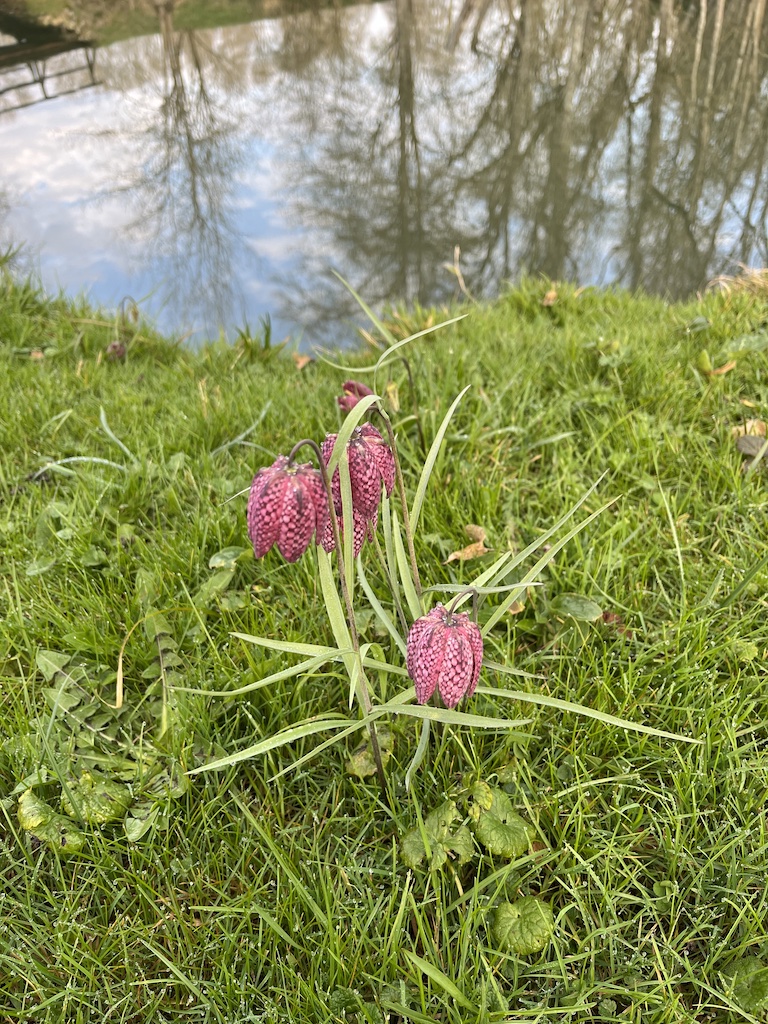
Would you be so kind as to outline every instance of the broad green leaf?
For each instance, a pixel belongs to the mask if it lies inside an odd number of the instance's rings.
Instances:
[[[730,982],[730,993],[736,1002],[749,1013],[756,1015],[765,1013],[768,1009],[768,966],[763,960],[756,956],[745,956],[736,961],[727,972]]]
[[[220,570],[207,579],[194,595],[191,600],[196,607],[204,607],[212,602],[215,598],[226,590],[231,582],[234,575],[234,569],[230,568]]]
[[[471,835],[464,825],[452,830],[452,825],[460,817],[455,801],[448,800],[430,813],[424,820],[423,830],[419,827],[408,832],[401,841],[401,856],[408,867],[415,868],[428,856],[430,870],[439,870],[448,860],[451,853],[455,854],[455,860],[460,864],[470,859],[474,851]],[[429,848],[429,853],[425,844],[425,837]]]
[[[554,931],[554,920],[551,907],[536,897],[523,897],[512,904],[505,902],[499,905],[494,912],[493,937],[502,951],[526,955],[541,951],[550,939]]]
[[[47,682],[51,681],[56,673],[62,671],[66,665],[70,662],[71,656],[54,651],[43,649],[39,649],[36,655],[36,664],[39,670]]]
[[[570,617],[578,621],[591,622],[601,619],[603,612],[602,608],[590,599],[582,595],[574,593],[562,593],[551,601],[549,607],[550,613],[557,617],[564,618]]]
[[[469,786],[469,787],[462,796],[463,801],[466,805],[467,815],[476,822],[482,811],[488,811],[493,807],[494,797],[492,787],[486,782],[482,780],[477,780]]]
[[[475,836],[491,854],[511,859],[522,856],[528,849],[530,844],[529,827],[525,820],[514,810],[508,795],[497,787],[489,787],[491,798],[490,807],[482,807],[473,826]]]
[[[369,735],[364,742],[355,750],[346,763],[347,773],[363,778],[377,774],[377,769]],[[384,728],[377,731],[377,737],[382,763],[385,767],[392,754],[394,747],[394,737],[390,729]]]
[[[62,686],[57,689],[51,688],[43,688],[42,691],[47,704],[53,711],[62,710],[66,712],[71,710],[79,705],[81,701],[81,696],[66,691],[67,680],[64,680]]]
[[[123,824],[124,832],[129,841],[137,842],[152,828],[160,812],[160,808],[158,804],[152,801],[144,801],[133,808],[131,814],[126,817]]]
[[[18,802],[18,820],[23,829],[58,853],[67,855],[79,853],[84,847],[86,838],[83,832],[74,825],[70,819],[56,812],[30,789],[23,793]]]
[[[80,563],[83,567],[90,568],[96,568],[109,564],[109,558],[107,554],[102,548],[95,546],[90,546],[80,558]]]
[[[234,571],[237,562],[240,557],[252,549],[240,546],[232,546],[221,550],[214,554],[209,560],[209,568],[214,569],[226,569]]]
[[[430,447],[419,481],[410,514],[410,523],[413,536],[416,536],[420,516],[428,484],[440,451],[441,446],[453,415],[461,400],[472,385],[467,385],[458,395],[449,409]]]
[[[91,824],[102,824],[123,819],[132,801],[132,795],[127,786],[85,771],[78,780],[69,786],[69,791],[62,796],[62,806],[66,814],[72,817],[80,818]]]

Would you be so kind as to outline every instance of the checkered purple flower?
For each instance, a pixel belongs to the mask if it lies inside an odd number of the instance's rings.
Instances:
[[[415,685],[417,701],[426,705],[437,688],[445,707],[454,708],[464,696],[470,697],[476,688],[483,657],[483,641],[479,626],[471,621],[467,613],[453,613],[438,603],[430,612],[413,623],[407,639],[407,670]]]
[[[294,562],[306,551],[315,533],[318,538],[328,516],[326,493],[320,472],[309,464],[290,464],[287,457],[281,456],[269,467],[262,468],[253,479],[248,502],[247,520],[249,536],[253,544],[255,557],[261,558],[275,545],[287,562]]]
[[[366,536],[376,529],[376,520],[383,484],[387,495],[391,494],[395,479],[395,465],[393,453],[377,429],[369,424],[363,424],[354,429],[347,448],[352,496],[355,557],[358,553]],[[339,471],[337,467],[331,482],[331,488],[335,510],[338,517],[342,517],[342,508]],[[331,458],[338,434],[328,434],[322,444],[321,451],[323,462],[327,466]],[[329,522],[324,532],[323,545],[327,551],[333,550],[333,539]]]

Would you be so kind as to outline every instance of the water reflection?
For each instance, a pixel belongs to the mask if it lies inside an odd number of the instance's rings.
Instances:
[[[464,275],[474,294],[493,294],[504,280],[527,270],[586,283],[619,283],[676,296],[694,291],[735,261],[768,265],[766,151],[768,106],[765,0],[683,2],[635,0],[463,0],[452,7],[441,0],[394,0],[370,6],[310,10],[227,29],[179,31],[171,2],[158,9],[158,35],[111,46],[98,53],[98,72],[112,105],[76,138],[97,155],[83,186],[82,202],[110,212],[118,246],[127,244],[134,264],[122,292],[152,288],[169,321],[231,326],[269,311],[287,327],[303,326],[311,340],[332,335],[350,300],[330,271],[335,268],[375,305],[389,300],[441,301],[455,290],[455,278],[443,269],[459,244]]]

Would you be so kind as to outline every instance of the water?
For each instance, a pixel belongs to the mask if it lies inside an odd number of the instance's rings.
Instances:
[[[271,318],[274,339],[298,334],[303,344],[351,339],[356,306],[333,273],[341,274],[375,308],[389,302],[443,302],[458,294],[455,255],[468,291],[488,297],[525,272],[599,285],[615,283],[677,298],[697,291],[717,274],[768,262],[768,31],[765,0],[677,2],[530,0],[401,0],[264,17],[254,3],[251,23],[189,30],[179,27],[193,0],[156,14],[156,33],[61,53],[35,65],[49,99],[28,65],[0,68],[0,236],[26,245],[22,259],[36,267],[44,283],[113,307],[130,295],[163,330],[201,339]]]

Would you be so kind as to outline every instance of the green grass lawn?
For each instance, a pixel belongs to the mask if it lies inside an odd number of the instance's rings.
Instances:
[[[486,635],[485,656],[522,674],[512,678],[484,668],[479,692],[458,710],[493,718],[530,719],[514,731],[438,724],[409,793],[404,778],[420,736],[417,719],[392,718],[393,754],[387,766],[390,807],[372,777],[358,778],[346,769],[359,734],[290,769],[327,736],[311,736],[215,772],[185,773],[254,744],[311,715],[348,714],[348,679],[336,662],[230,699],[192,692],[240,688],[295,663],[297,658],[242,642],[235,632],[313,644],[332,644],[312,551],[290,566],[274,551],[257,563],[246,549],[245,494],[254,472],[303,436],[321,438],[342,422],[334,399],[348,373],[316,360],[300,370],[287,351],[265,353],[257,342],[187,352],[132,321],[44,295],[6,275],[0,279],[0,1020],[25,1022],[266,1021],[760,1021],[768,1009],[768,764],[766,474],[737,449],[733,429],[768,418],[768,304],[756,294],[711,294],[688,305],[562,286],[543,303],[549,284],[533,281],[406,347],[414,384],[398,360],[383,374],[407,485],[413,491],[428,447],[457,393],[471,384],[452,421],[428,490],[416,547],[423,584],[466,583],[507,551],[520,552],[556,523],[599,480],[575,519],[613,502],[558,552],[524,596]],[[480,779],[500,786],[529,825],[528,850],[510,861],[474,843],[469,861],[409,869],[400,858],[400,840],[437,806]],[[503,947],[494,928],[499,903],[535,895],[553,909],[555,930],[541,951],[523,956]],[[511,686],[645,725],[643,734],[550,706],[503,699],[492,691]],[[88,783],[95,801],[108,784],[131,805],[102,826],[81,819]],[[357,624],[394,665],[403,657],[362,601]],[[467,524],[483,526],[490,552],[474,560],[447,560],[469,543]],[[399,337],[423,328],[430,317],[421,311],[389,321]],[[363,559],[372,588],[383,602],[388,591],[368,546]],[[390,674],[374,682],[389,699],[411,684]],[[573,593],[589,600],[582,620],[563,614]],[[380,354],[371,348],[347,358],[366,366]],[[127,346],[125,358],[108,357],[115,340]],[[492,594],[481,607],[481,620],[501,598]],[[115,711],[119,669],[125,700]]]

